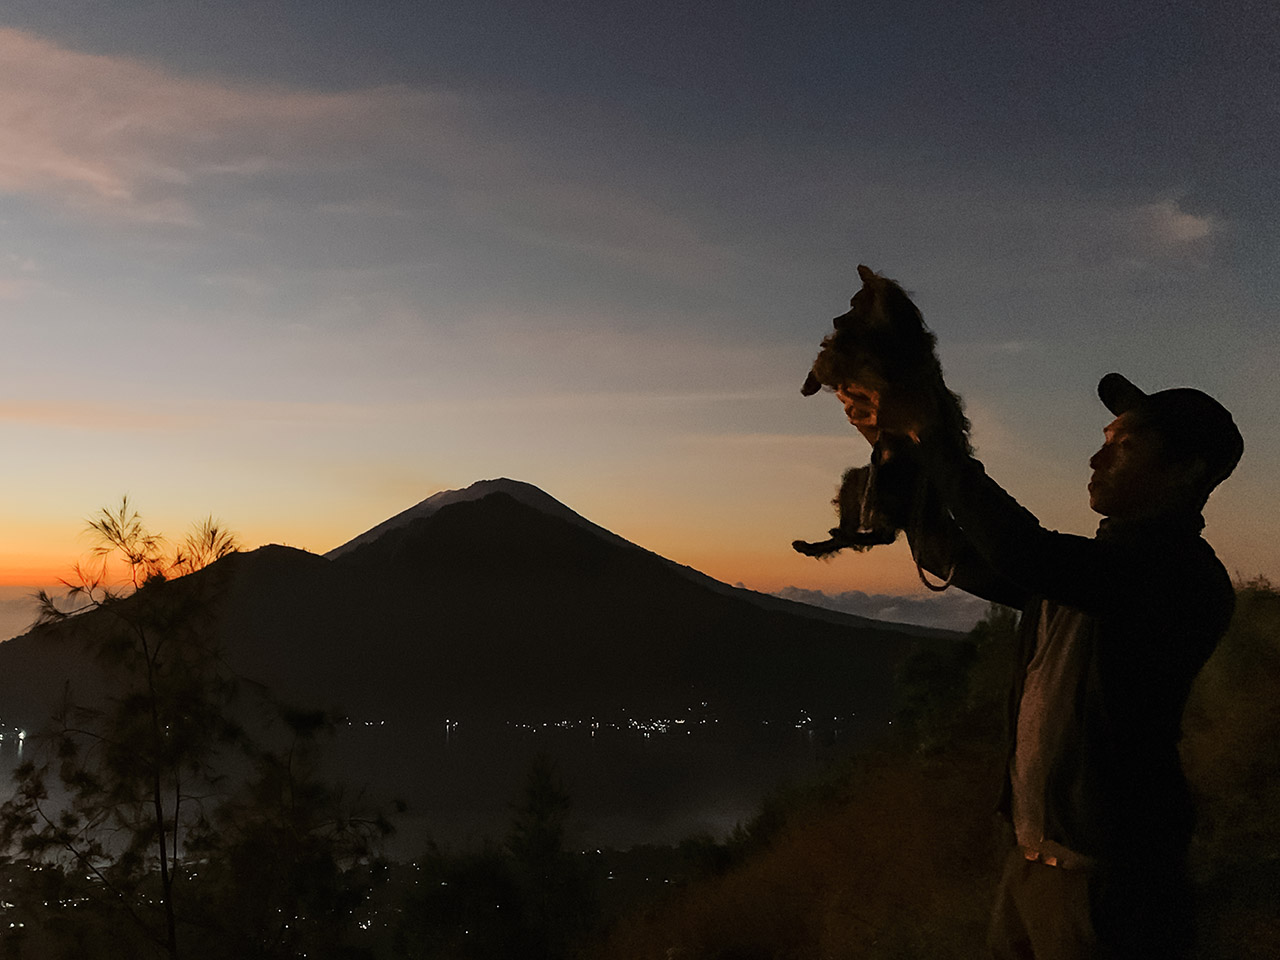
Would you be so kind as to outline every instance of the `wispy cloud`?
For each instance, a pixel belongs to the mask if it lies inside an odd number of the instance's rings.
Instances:
[[[1082,207],[1074,218],[1059,225],[1063,240],[1076,249],[1076,259],[1087,263],[1142,268],[1204,262],[1213,253],[1212,242],[1226,227],[1225,221],[1212,215],[1191,213],[1183,209],[1177,200],[1162,199],[1149,203],[1115,206]]]
[[[1216,240],[1231,229],[1231,220],[1218,210],[1192,211],[1178,195],[1163,193],[1159,185],[1149,193],[1117,197],[1026,186],[1012,177],[974,186],[951,183],[925,184],[889,179],[873,188],[864,187],[844,199],[847,218],[877,225],[871,242],[886,251],[883,264],[873,264],[893,275],[901,263],[914,264],[911,274],[897,278],[920,294],[952,289],[966,280],[983,287],[992,278],[1016,277],[1018,288],[1057,288],[1082,271],[1096,283],[1098,269],[1168,268],[1205,262],[1217,254]],[[981,245],[966,242],[980,236]],[[932,314],[925,303],[926,319]]]
[[[22,299],[29,291],[39,283],[39,266],[33,259],[16,255],[11,253],[0,259],[0,301],[14,301]]]
[[[188,419],[180,415],[120,407],[95,403],[35,403],[20,401],[2,401],[0,405],[0,423],[32,427],[92,431],[105,429],[126,430],[176,429],[189,423]]]
[[[794,448],[811,449],[815,448],[847,450],[854,446],[851,436],[831,434],[749,433],[725,433],[721,434],[688,434],[682,437],[683,442],[703,447],[714,445],[737,448],[778,450],[784,448]]]
[[[891,622],[908,623],[967,632],[988,613],[989,604],[979,598],[953,590],[945,594],[906,596],[871,594],[856,590],[834,593],[788,586],[774,593],[783,598],[856,615]]]
[[[981,341],[977,340],[962,341],[949,347],[948,353],[951,358],[963,358],[967,360],[984,360],[989,358],[1010,357],[1040,353],[1044,351],[1046,345],[1041,341],[1026,339],[1011,339],[1007,340]]]
[[[385,415],[385,408],[374,404],[365,405],[319,402],[237,402],[220,401],[215,409],[203,404],[173,405],[166,409],[94,401],[41,403],[18,401],[0,401],[0,422],[14,425],[100,433],[105,430],[129,432],[175,431],[234,425],[241,430],[256,424],[276,425],[331,424],[338,422],[364,422]]]
[[[1212,215],[1191,213],[1183,209],[1177,200],[1163,199],[1155,202],[1111,210],[1099,217],[1097,249],[1114,263],[1127,268],[1144,270],[1159,266],[1200,265],[1207,263],[1214,253],[1214,242],[1226,227],[1225,221]]]
[[[185,192],[200,178],[253,176],[306,161],[310,166],[358,156],[357,146],[379,129],[396,129],[395,120],[409,112],[421,118],[447,110],[448,97],[390,88],[344,93],[324,93],[227,85],[179,76],[156,66],[124,58],[80,53],[16,29],[0,29],[0,191],[29,193],[142,219],[190,222],[194,215]]]
[[[517,180],[464,193],[459,200],[470,216],[487,222],[513,239],[559,250],[578,257],[583,255],[617,266],[675,278],[687,283],[721,275],[734,261],[727,251],[703,237],[691,221],[633,194],[602,184],[553,182],[523,183]]]
[[[1165,200],[1141,206],[1134,211],[1133,220],[1142,233],[1150,242],[1164,247],[1175,248],[1207,238],[1219,230],[1221,225],[1215,217],[1196,215],[1183,211],[1174,200]]]
[[[16,29],[0,29],[0,193],[34,195],[65,206],[135,220],[195,226],[208,223],[208,194],[254,179],[266,184],[251,201],[265,205],[287,197],[290,216],[301,210],[330,217],[326,229],[347,229],[351,220],[372,217],[410,220],[446,208],[480,231],[634,269],[693,279],[713,269],[724,255],[682,216],[620,185],[568,173],[578,165],[513,139],[486,117],[483,105],[448,91],[391,86],[333,92],[225,82],[181,75],[168,68],[128,58],[82,53]],[[299,199],[305,177],[328,175],[335,191]],[[567,136],[556,149],[572,155],[575,141]]]

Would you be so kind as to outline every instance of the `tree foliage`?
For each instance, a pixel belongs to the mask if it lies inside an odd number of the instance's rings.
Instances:
[[[987,614],[963,640],[947,644],[931,643],[920,647],[903,663],[898,676],[900,708],[896,721],[902,728],[902,734],[924,753],[942,750],[959,740],[991,742],[1001,738],[1004,720],[1003,708],[1016,657],[1018,614],[1014,609],[992,603]]]
[[[198,955],[259,960],[305,956],[359,956],[349,943],[357,913],[385,871],[378,854],[379,841],[392,831],[389,822],[339,785],[328,783],[319,776],[318,764],[322,738],[333,732],[334,720],[320,711],[280,710],[285,742],[268,750],[255,743],[246,744],[247,776],[219,802],[211,818],[188,838],[187,854],[200,862],[199,882],[191,884],[191,922],[217,943],[216,949]]]
[[[512,859],[517,886],[523,895],[526,924],[529,932],[528,957],[564,957],[570,942],[590,923],[591,909],[585,879],[576,861],[566,847],[566,826],[572,800],[557,773],[555,764],[547,754],[538,754],[529,768],[507,840],[507,847]]]
[[[148,950],[169,957],[294,957],[304,933],[339,942],[333,930],[315,933],[321,919],[346,918],[368,884],[357,880],[386,824],[378,816],[355,816],[342,792],[317,778],[313,755],[327,718],[274,705],[264,690],[243,682],[227,664],[217,638],[218,597],[228,579],[220,568],[206,569],[237,550],[236,538],[210,517],[176,546],[149,531],[126,497],[116,510],[105,509],[87,523],[95,540],[90,563],[76,566],[63,599],[42,594],[39,624],[50,642],[72,642],[101,665],[102,692],[67,690],[38,756],[15,769],[13,795],[0,808],[0,841],[35,885],[78,884],[74,896],[45,897],[41,924],[66,927],[59,946],[77,956],[110,956],[113,944],[127,944],[125,956]],[[275,715],[285,731],[274,738],[265,733],[264,718]],[[82,906],[73,925],[67,922],[67,904]],[[92,938],[94,928],[112,931],[108,940]]]
[[[597,904],[589,877],[580,862],[566,847],[567,823],[572,801],[550,757],[540,753],[529,767],[518,799],[512,804],[513,816],[504,845],[488,844],[475,853],[451,854],[433,846],[416,865],[417,891],[402,902],[396,941],[400,957],[445,957],[472,960],[501,960],[516,956],[539,960],[557,960],[575,955],[575,946],[591,929],[597,917]]]
[[[1237,585],[1237,607],[1229,629],[1194,684],[1184,719],[1184,739],[1181,746],[1185,770],[1199,800],[1201,853],[1216,866],[1233,868],[1243,861],[1280,861],[1280,766],[1280,604],[1280,592],[1267,578],[1259,577]]]
[[[923,647],[901,673],[904,733],[891,744],[858,757],[833,790],[826,786],[770,813],[768,840],[691,884],[666,902],[624,918],[597,957],[626,960],[666,955],[698,960],[727,957],[964,958],[975,956],[982,943],[1006,840],[989,817],[1006,760],[1001,733],[1014,654],[1016,614],[995,607],[959,647]],[[1280,939],[1280,703],[1280,590],[1265,577],[1237,583],[1237,608],[1229,630],[1197,679],[1184,716],[1183,766],[1196,793],[1199,818],[1193,849],[1196,877],[1194,908],[1199,930],[1190,955],[1206,960],[1275,956]]]

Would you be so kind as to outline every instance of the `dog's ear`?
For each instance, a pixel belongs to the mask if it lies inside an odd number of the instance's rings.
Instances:
[[[884,296],[887,281],[865,265],[859,265],[857,271],[864,284],[851,300],[851,310],[841,318],[836,318],[835,324],[837,331],[842,330],[845,326],[854,324],[863,329],[885,326],[891,322],[885,311]],[[847,318],[848,324],[840,323]]]

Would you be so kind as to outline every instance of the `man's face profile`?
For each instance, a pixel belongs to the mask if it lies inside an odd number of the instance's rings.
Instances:
[[[1104,444],[1090,459],[1092,474],[1088,487],[1091,509],[1105,516],[1123,518],[1152,514],[1168,506],[1175,489],[1176,473],[1163,455],[1160,438],[1155,430],[1139,428],[1134,412],[1127,412],[1114,420],[1104,428]]]

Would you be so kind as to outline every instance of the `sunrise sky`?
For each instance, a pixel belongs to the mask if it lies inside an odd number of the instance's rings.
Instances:
[[[1088,534],[1087,462],[1109,417],[1093,394],[1100,375],[1117,369],[1148,389],[1193,384],[1232,409],[1247,441],[1242,466],[1209,504],[1207,536],[1232,571],[1280,575],[1280,189],[1280,6],[1264,2],[838,2],[230,2],[10,0],[0,13],[0,485],[0,583],[48,584],[84,552],[83,519],[126,492],[156,529],[173,534],[211,512],[253,546],[278,541],[322,553],[437,491],[500,475],[531,482],[615,533],[732,583],[897,593],[920,591],[903,546],[824,564],[793,555],[788,542],[822,535],[839,473],[866,453],[831,397],[803,399],[798,390],[830,318],[846,309],[859,261],[903,282],[938,335],[948,382],[966,398],[979,455],[993,475],[1049,526]]]

